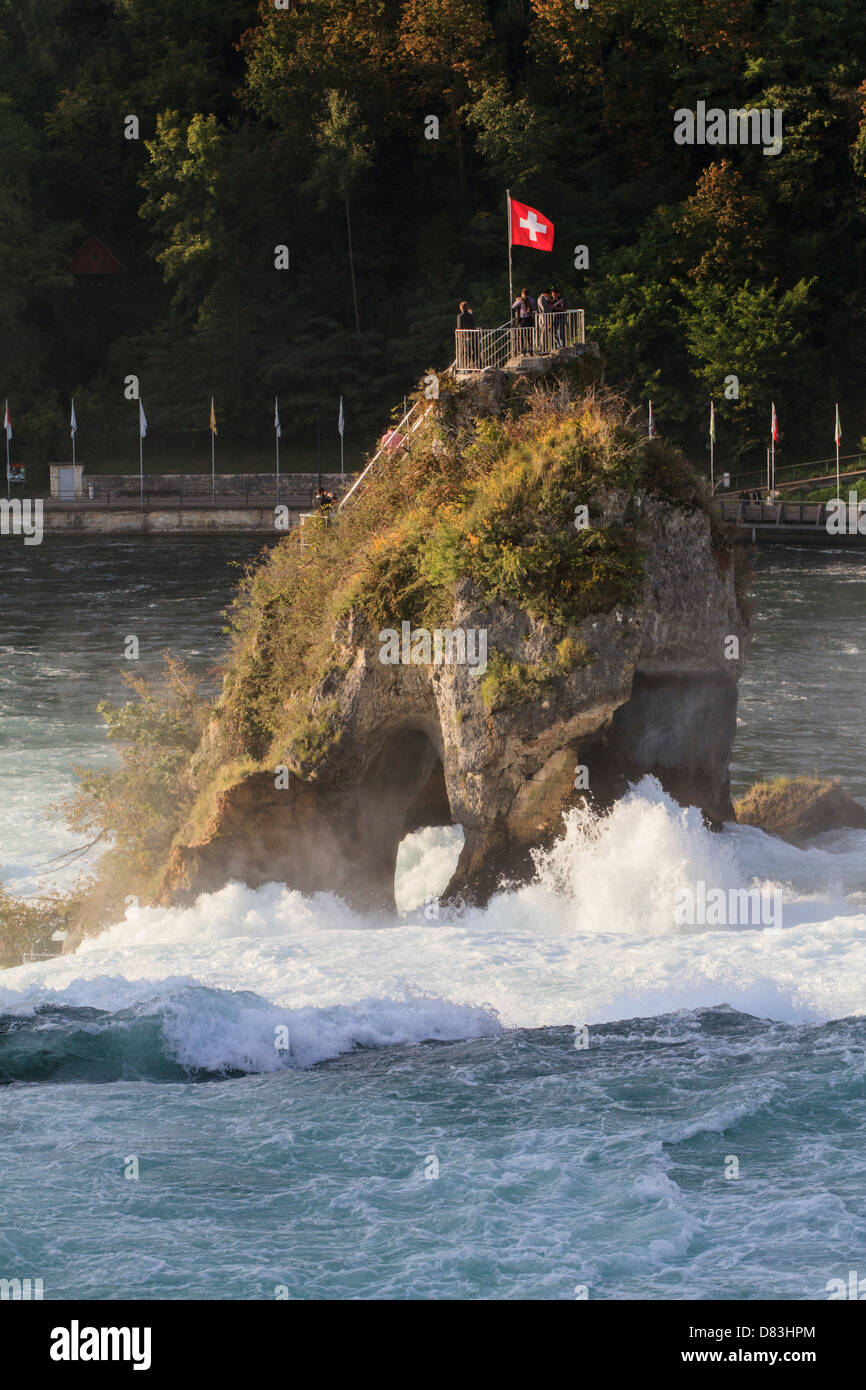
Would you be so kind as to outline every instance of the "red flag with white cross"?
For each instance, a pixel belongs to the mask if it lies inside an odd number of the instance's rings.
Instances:
[[[511,245],[518,245],[549,252],[553,250],[554,236],[554,224],[539,211],[510,197],[510,217]]]

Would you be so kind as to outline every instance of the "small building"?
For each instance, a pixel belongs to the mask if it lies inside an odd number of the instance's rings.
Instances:
[[[73,500],[82,496],[84,487],[84,474],[83,465],[51,464],[49,468],[50,476],[50,496],[59,500]]]
[[[96,235],[90,235],[69,263],[67,270],[76,277],[99,277],[114,276],[124,272],[125,267],[109,248]]]

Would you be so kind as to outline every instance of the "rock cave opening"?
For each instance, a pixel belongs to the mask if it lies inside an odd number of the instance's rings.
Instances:
[[[368,770],[364,783],[363,836],[370,858],[367,869],[381,884],[380,898],[404,913],[422,906],[429,917],[437,913],[436,903],[453,875],[463,843],[463,828],[454,824],[445,781],[438,731],[415,725],[392,730],[385,737]]]

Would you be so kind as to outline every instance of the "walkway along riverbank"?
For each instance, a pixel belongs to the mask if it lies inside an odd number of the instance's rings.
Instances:
[[[713,498],[713,507],[720,520],[738,526],[744,542],[808,545],[825,547],[845,547],[866,548],[866,530],[862,534],[855,525],[848,524],[841,530],[837,525],[828,530],[828,521],[833,516],[828,511],[828,504],[817,502],[747,502],[734,498],[717,498]],[[866,513],[861,517],[861,523],[866,529]]]
[[[283,525],[277,528],[275,502],[265,506],[255,505],[226,507],[196,504],[177,506],[113,506],[45,504],[43,514],[43,532],[46,538],[57,535],[127,535],[157,533],[166,535],[267,533],[272,534],[297,527],[302,510],[287,508]]]
[[[288,473],[280,478],[279,512],[274,478],[254,475],[220,478],[215,497],[199,477],[160,475],[148,479],[144,495],[140,495],[137,478],[117,476],[96,481],[96,485],[71,498],[52,497],[42,500],[43,534],[120,535],[157,533],[182,535],[212,533],[230,534],[283,532],[298,526],[301,516],[315,510],[317,475]],[[338,475],[321,474],[323,486],[336,493],[351,486],[357,474]]]

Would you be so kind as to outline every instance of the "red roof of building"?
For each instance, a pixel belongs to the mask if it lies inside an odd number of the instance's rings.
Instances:
[[[124,271],[124,266],[104,244],[97,237],[92,235],[85,241],[69,264],[68,269],[72,275],[115,275]]]

